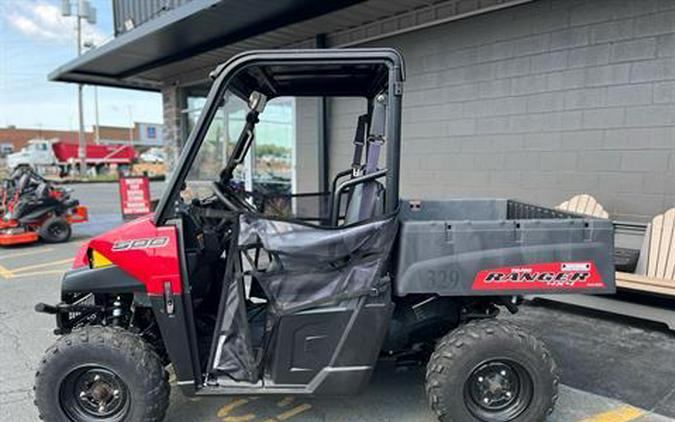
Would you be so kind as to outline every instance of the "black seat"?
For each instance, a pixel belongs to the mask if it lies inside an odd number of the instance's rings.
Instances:
[[[350,224],[369,219],[380,213],[383,206],[382,199],[384,188],[380,182],[374,181],[370,181],[359,185],[355,186],[350,196],[346,211],[344,223]]]

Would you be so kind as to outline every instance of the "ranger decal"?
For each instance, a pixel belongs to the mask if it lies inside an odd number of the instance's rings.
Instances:
[[[492,269],[480,271],[474,280],[472,290],[524,290],[539,289],[543,290],[552,289],[579,289],[604,288],[605,285],[593,262],[554,262]]]

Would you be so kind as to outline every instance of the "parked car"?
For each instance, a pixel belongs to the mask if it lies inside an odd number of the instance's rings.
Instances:
[[[140,161],[144,162],[153,163],[165,163],[165,156],[164,151],[160,148],[151,148],[140,155]]]

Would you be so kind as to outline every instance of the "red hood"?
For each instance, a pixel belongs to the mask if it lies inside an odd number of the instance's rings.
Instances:
[[[89,251],[94,250],[100,253],[116,265],[144,283],[149,294],[163,294],[165,283],[170,283],[173,293],[181,293],[182,289],[179,260],[177,236],[177,229],[173,226],[156,227],[153,221],[152,214],[127,223],[89,240],[77,254],[74,265],[77,268],[89,265]]]

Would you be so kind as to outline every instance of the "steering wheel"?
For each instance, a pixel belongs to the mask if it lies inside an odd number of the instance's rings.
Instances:
[[[242,199],[228,188],[227,186],[221,189],[221,185],[214,181],[211,185],[211,189],[217,198],[231,211],[241,211],[243,210],[251,212],[257,212],[257,209],[252,205],[246,201]]]

